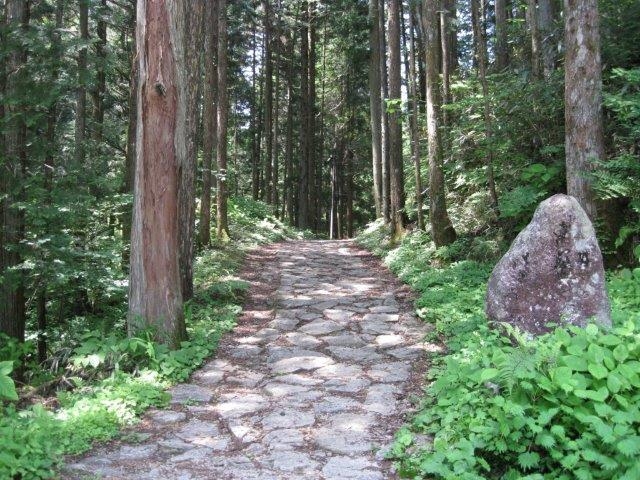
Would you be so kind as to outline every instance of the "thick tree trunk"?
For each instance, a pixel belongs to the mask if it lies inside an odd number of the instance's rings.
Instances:
[[[97,42],[95,43],[96,57],[96,83],[92,91],[93,109],[93,139],[99,149],[102,140],[104,127],[104,98],[106,91],[106,69],[107,25],[107,17],[108,13],[107,0],[100,0],[100,7],[97,11],[98,16],[97,25]]]
[[[381,91],[381,72],[380,65],[381,61],[380,46],[380,34],[379,7],[378,0],[369,0],[369,7],[370,48],[371,54],[369,72],[370,108],[370,120],[372,140],[372,156],[373,188],[376,217],[379,218],[382,216],[382,186],[381,182],[382,170],[382,128],[380,120],[382,118]]]
[[[495,67],[497,71],[502,71],[509,65],[509,51],[507,29],[507,0],[495,0],[495,36],[496,40],[495,51]]]
[[[227,79],[228,61],[227,48],[228,44],[227,21],[227,0],[219,0],[219,12],[218,25],[219,29],[218,50],[218,107],[217,120],[218,126],[217,135],[217,237],[221,240],[226,240],[229,234],[227,212],[227,202],[228,198],[227,185],[227,141],[228,119],[228,102]]]
[[[176,349],[186,335],[183,311],[182,289],[179,262],[179,208],[180,162],[187,149],[188,136],[186,116],[188,99],[187,78],[187,58],[184,50],[187,22],[185,15],[186,0],[167,0],[163,2],[137,0],[137,33],[139,80],[138,90],[137,153],[132,234],[128,330],[132,335],[150,326],[155,327],[156,339]]]
[[[202,192],[200,213],[199,238],[200,245],[205,247],[210,244],[211,216],[212,167],[214,154],[217,150],[216,137],[217,133],[217,100],[218,80],[216,62],[218,39],[218,30],[217,21],[219,14],[217,7],[218,3],[209,1],[205,7],[205,55],[204,59],[205,65],[203,121],[203,153]]]
[[[565,30],[565,133],[567,193],[576,198],[592,220],[596,219],[596,197],[590,176],[595,167],[595,162],[604,158],[602,106],[602,83],[598,5],[597,0],[564,0]]]
[[[83,44],[78,53],[78,58],[77,62],[78,72],[76,95],[75,126],[75,167],[79,169],[82,168],[85,158],[86,152],[86,140],[87,92],[87,82],[88,78],[87,63],[89,35],[88,24],[88,13],[90,0],[79,0],[79,34],[80,40]]]
[[[436,33],[438,29],[438,0],[425,0],[423,9],[426,45],[426,77],[427,83],[426,98],[429,174],[430,222],[432,238],[437,248],[452,243],[456,238],[456,234],[448,215],[447,209],[442,158],[442,148],[439,124],[441,103],[439,79],[437,68],[437,57],[434,53],[441,48]]]
[[[472,18],[474,37],[476,63],[482,88],[485,132],[487,150],[486,159],[487,181],[492,207],[497,214],[498,212],[498,199],[493,167],[493,128],[489,101],[487,75],[487,52],[484,22],[485,16],[485,5],[484,0],[471,0],[472,12]]]
[[[0,284],[0,332],[23,343],[25,331],[25,288],[23,274],[15,269],[23,260],[17,248],[24,237],[24,213],[15,205],[23,200],[24,179],[27,165],[26,148],[26,126],[23,115],[25,108],[20,89],[26,78],[27,73],[24,67],[27,60],[27,51],[21,43],[10,49],[6,63],[5,92],[5,103],[3,108],[4,124],[4,161],[3,172],[0,176],[0,210],[3,227],[0,233],[0,273],[2,277]],[[26,30],[29,22],[29,3],[25,0],[7,0],[5,7],[7,32],[12,33],[22,29]]]
[[[389,114],[389,145],[391,221],[393,225],[394,236],[400,236],[404,230],[404,190],[402,144],[401,106],[398,104],[401,100],[401,77],[400,26],[400,0],[388,0],[389,68],[389,99],[393,104],[392,110]]]

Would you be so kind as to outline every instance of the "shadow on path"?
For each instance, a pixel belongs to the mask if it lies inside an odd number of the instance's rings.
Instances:
[[[262,247],[250,254],[241,275],[252,284],[238,327],[221,341],[219,353],[192,376],[190,382],[173,387],[171,409],[149,411],[135,431],[150,435],[144,442],[132,445],[115,442],[101,448],[67,466],[62,478],[143,479],[205,479],[272,480],[280,479],[371,480],[396,478],[389,463],[381,458],[409,407],[408,396],[418,388],[424,364],[424,350],[432,346],[421,342],[428,328],[414,317],[410,292],[369,254],[344,241],[294,241]]]

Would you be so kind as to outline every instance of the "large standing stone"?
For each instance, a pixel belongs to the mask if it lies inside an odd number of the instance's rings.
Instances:
[[[547,199],[539,205],[530,224],[518,235],[507,253],[496,266],[490,278],[487,295],[486,310],[488,317],[494,321],[508,322],[530,333],[539,334],[547,331],[546,323],[567,323],[583,326],[592,318],[603,326],[611,326],[610,306],[606,291],[602,256],[593,227],[587,215],[575,198],[560,194]]]

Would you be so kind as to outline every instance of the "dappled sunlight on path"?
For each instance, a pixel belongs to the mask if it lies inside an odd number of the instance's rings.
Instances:
[[[244,271],[252,287],[237,328],[222,341],[218,355],[192,376],[190,383],[174,386],[171,410],[150,411],[136,430],[144,440],[136,445],[110,444],[69,465],[63,478],[76,479],[99,474],[104,479],[339,479],[373,480],[395,478],[391,466],[382,456],[410,406],[408,398],[419,386],[417,380],[423,372],[426,327],[414,317],[410,293],[381,264],[349,242],[325,241],[299,241],[271,245],[253,253]]]

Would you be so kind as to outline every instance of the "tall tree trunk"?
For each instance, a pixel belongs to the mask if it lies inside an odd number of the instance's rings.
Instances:
[[[497,71],[501,71],[508,67],[509,61],[509,51],[507,29],[507,0],[495,0],[495,36],[496,40],[495,53],[495,67]]]
[[[265,199],[267,203],[273,204],[273,182],[272,175],[273,153],[273,81],[272,38],[271,12],[269,0],[262,0],[264,15],[264,58],[265,78],[264,101],[264,125],[266,153],[264,161],[264,167]]]
[[[379,20],[380,42],[380,59],[381,81],[382,86],[381,91],[381,129],[382,161],[381,177],[382,195],[382,212],[385,222],[391,222],[390,191],[390,156],[389,133],[389,116],[387,110],[387,100],[389,97],[389,88],[387,64],[387,41],[384,0],[379,0]]]
[[[122,187],[122,193],[129,194],[133,194],[135,173],[136,155],[137,122],[138,114],[137,95],[138,87],[138,66],[136,42],[136,3],[134,2],[131,18],[130,28],[133,40],[132,42],[130,56],[131,67],[129,83],[128,121],[127,140],[125,158],[125,162],[124,181]],[[124,246],[122,256],[123,270],[129,266],[132,216],[132,209],[127,208],[122,218],[123,229],[122,233]]]
[[[252,22],[252,88],[250,112],[251,152],[252,178],[252,198],[258,201],[260,193],[260,156],[258,139],[259,137],[257,121],[258,104],[257,83],[257,36],[256,32],[257,28],[256,24]]]
[[[354,235],[354,214],[353,210],[354,192],[353,172],[354,154],[350,148],[347,148],[344,161],[345,175],[345,183],[344,181],[345,189],[345,209],[346,237],[351,239]]]
[[[590,174],[595,169],[595,161],[604,159],[602,104],[602,81],[598,8],[597,0],[564,0],[565,30],[565,132],[567,193],[576,198],[592,220],[597,218],[596,198]]]
[[[218,2],[206,2],[205,11],[205,55],[204,59],[205,65],[203,121],[203,156],[202,191],[200,215],[200,222],[199,241],[201,245],[207,247],[210,243],[211,219],[212,164],[214,155],[217,150],[216,144],[217,126],[217,101],[216,101],[218,82],[216,63],[218,40],[218,29],[217,20],[219,15]]]
[[[389,70],[389,99],[393,106],[392,110],[389,114],[389,145],[391,221],[393,225],[394,236],[398,237],[404,231],[404,190],[402,144],[401,105],[401,68],[400,27],[400,0],[388,0]]]
[[[413,24],[415,20],[415,5],[409,4],[409,38],[406,37],[406,30],[403,19],[403,31],[405,59],[405,70],[408,74],[409,116],[409,126],[411,154],[414,166],[414,174],[416,187],[415,196],[417,215],[417,226],[419,230],[424,230],[424,215],[422,209],[423,204],[422,189],[421,167],[420,162],[420,144],[418,118],[419,112],[418,103],[415,43]],[[447,35],[442,33],[440,37],[442,41],[446,41]],[[443,61],[445,61],[444,51],[443,53]]]
[[[155,328],[157,340],[176,349],[186,336],[183,311],[182,289],[179,262],[179,210],[180,160],[187,148],[188,136],[186,118],[188,98],[186,53],[183,49],[188,22],[185,16],[185,0],[167,0],[163,2],[137,0],[137,35],[139,80],[138,91],[138,110],[134,205],[132,232],[128,330],[131,335],[151,326]]]
[[[185,79],[187,92],[186,111],[186,142],[184,152],[179,152],[180,158],[179,212],[180,254],[179,258],[183,300],[190,300],[193,295],[193,265],[195,242],[195,183],[198,145],[197,136],[199,121],[199,114],[201,50],[203,46],[203,32],[204,2],[190,2],[185,6],[186,32],[184,39],[184,46],[186,66]]]
[[[25,103],[20,90],[27,77],[25,66],[27,59],[27,51],[23,43],[19,42],[10,49],[6,62],[5,95],[5,102],[3,110],[4,120],[4,160],[3,173],[0,177],[0,209],[3,227],[0,233],[0,270],[2,277],[0,284],[0,331],[20,342],[24,342],[25,326],[25,288],[23,274],[15,268],[23,261],[17,248],[24,237],[24,213],[15,205],[23,200],[24,181],[27,164],[26,147]],[[27,31],[29,20],[29,3],[25,0],[7,0],[5,5],[7,33],[11,34],[21,29]],[[22,39],[26,33],[22,32],[16,35]]]
[[[274,94],[273,127],[273,143],[272,166],[272,203],[274,206],[274,212],[276,216],[278,216],[279,202],[279,192],[278,188],[279,180],[279,128],[280,90],[280,70],[276,67],[275,76]]]
[[[308,177],[310,173],[308,169],[309,141],[308,131],[310,110],[308,65],[309,59],[308,55],[309,45],[309,10],[305,9],[302,20],[301,33],[301,60],[300,105],[300,146],[299,163],[298,186],[298,199],[297,226],[303,229],[308,227],[309,197],[308,185],[309,181]]]
[[[228,119],[228,100],[227,81],[228,59],[227,48],[228,44],[227,21],[227,0],[219,0],[219,13],[218,25],[219,29],[218,50],[218,104],[217,121],[218,125],[217,134],[217,233],[218,239],[226,240],[229,234],[227,212],[227,202],[228,198],[227,185],[227,141]]]
[[[530,31],[531,43],[531,74],[534,79],[540,79],[542,76],[541,41],[538,16],[537,4],[537,0],[528,0],[527,13],[527,17]]]
[[[539,30],[542,42],[542,65],[544,77],[549,78],[555,70],[557,61],[558,41],[556,30],[555,19],[557,14],[556,9],[554,4],[554,0],[538,0],[538,18]]]
[[[440,38],[442,57],[442,87],[443,97],[442,101],[443,105],[448,105],[451,101],[450,81],[451,71],[450,39],[450,35],[445,35],[441,33],[441,40]],[[450,27],[449,18],[449,13],[445,8],[440,13],[440,32],[448,32]],[[449,126],[449,120],[447,110],[442,110],[442,123],[445,128]]]
[[[96,55],[96,83],[92,91],[93,109],[93,138],[98,148],[102,141],[104,126],[104,98],[106,91],[106,69],[107,25],[107,15],[108,13],[107,0],[100,0],[100,7],[97,11],[98,16],[97,25],[97,42],[95,43]]]
[[[307,170],[308,174],[307,177],[308,185],[307,189],[309,196],[309,218],[308,225],[318,232],[318,219],[316,215],[316,207],[319,202],[319,194],[316,183],[316,125],[315,121],[316,111],[316,44],[317,40],[316,15],[316,2],[308,2],[309,35],[308,50],[308,104],[307,127],[306,131],[307,139],[307,159],[308,165]]]
[[[483,99],[484,120],[487,151],[486,158],[487,181],[492,207],[497,214],[498,212],[498,199],[493,166],[493,128],[490,108],[487,75],[487,58],[485,30],[484,24],[485,18],[485,5],[484,0],[471,0],[474,41],[476,48],[476,63],[481,84]]]
[[[437,68],[437,57],[434,53],[441,48],[436,34],[438,30],[438,0],[425,0],[423,9],[426,44],[426,59],[427,79],[426,101],[428,145],[430,213],[430,222],[432,238],[436,247],[440,247],[452,243],[457,237],[447,212],[445,188],[442,161],[442,148],[439,124],[441,103],[439,79]]]
[[[77,63],[78,73],[76,95],[75,128],[75,168],[82,168],[86,153],[85,137],[86,133],[87,89],[88,74],[87,67],[88,45],[89,40],[88,17],[89,4],[90,0],[78,0],[79,4],[79,34],[82,45],[78,53],[78,58]]]
[[[46,206],[51,206],[51,192],[53,185],[53,173],[55,166],[56,142],[56,128],[58,100],[56,98],[49,107],[47,115],[47,127],[46,136],[47,150],[42,172],[45,195],[45,202]],[[47,310],[46,306],[47,300],[47,279],[43,274],[40,278],[37,294],[36,309],[38,334],[37,339],[37,357],[40,364],[46,361],[47,355]],[[60,66],[57,59],[62,57],[60,33],[63,27],[64,0],[56,0],[55,19],[55,29],[51,35],[51,42],[50,53],[53,63],[51,74],[51,84],[54,89],[59,80]],[[47,220],[46,231],[49,234],[50,228]]]
[[[451,70],[454,71],[458,69],[458,38],[457,34],[458,26],[456,0],[443,0],[443,11],[445,11],[447,15],[447,30],[448,34],[447,42],[449,46],[448,53],[448,64]]]
[[[287,74],[287,125],[285,153],[285,171],[284,194],[286,216],[292,225],[294,222],[294,194],[293,163],[293,134],[294,104],[295,106],[294,90],[295,34],[294,32],[288,40],[290,43],[287,52],[288,52],[289,64]]]
[[[369,7],[370,49],[371,55],[370,59],[369,76],[370,104],[370,120],[372,139],[372,156],[373,188],[376,217],[379,218],[382,216],[382,186],[381,182],[382,170],[382,128],[380,120],[382,118],[381,91],[381,75],[380,32],[379,5],[378,0],[369,0]]]

